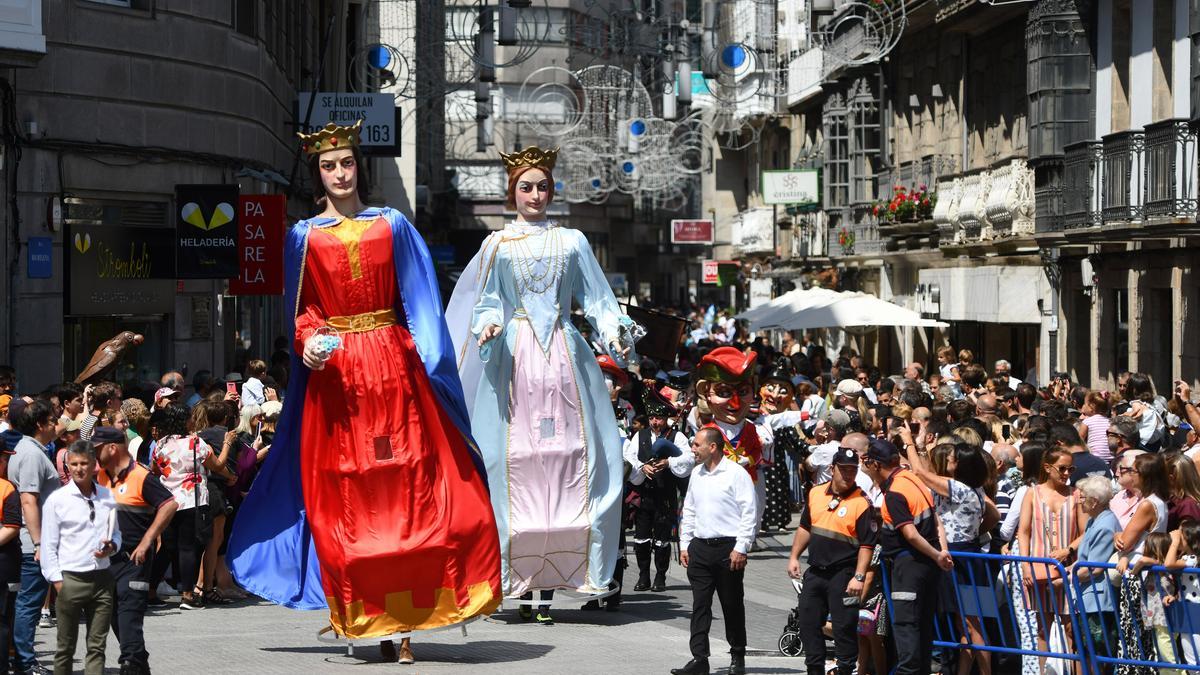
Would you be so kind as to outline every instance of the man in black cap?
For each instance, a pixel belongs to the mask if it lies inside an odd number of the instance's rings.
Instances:
[[[97,483],[111,490],[117,505],[117,521],[121,534],[121,549],[111,557],[111,574],[115,584],[115,611],[111,625],[120,645],[120,675],[148,675],[150,670],[143,629],[156,540],[171,521],[178,507],[170,491],[144,467],[133,461],[127,449],[125,435],[114,427],[96,427],[91,440],[100,466]]]
[[[866,592],[865,577],[870,565],[879,527],[873,507],[856,483],[859,463],[858,455],[854,448],[841,447],[834,456],[832,480],[811,490],[793,541],[788,570],[792,578],[801,578],[800,555],[808,550],[808,568],[803,575],[804,583],[797,610],[800,622],[799,634],[804,646],[808,675],[825,675],[825,639],[822,631],[825,615],[831,615],[838,675],[851,675],[856,665],[858,649],[857,632],[858,609]]]
[[[883,493],[881,542],[883,558],[890,573],[890,587],[893,610],[893,631],[897,654],[896,674],[901,675],[926,675],[930,672],[933,626],[937,595],[935,590],[941,571],[954,569],[950,552],[941,550],[937,519],[930,491],[912,471],[900,468],[900,453],[892,443],[882,439],[873,439],[862,461],[863,469]]]
[[[670,418],[677,412],[664,397],[652,389],[646,391],[643,399],[650,426],[640,431],[626,442],[623,451],[624,459],[632,468],[629,480],[636,505],[634,511],[634,545],[639,575],[634,591],[666,591],[665,578],[669,564],[679,503],[678,480],[688,476],[695,463],[692,454],[683,450],[688,447],[687,438],[670,427]],[[652,584],[650,577],[650,564],[653,556],[656,572]]]

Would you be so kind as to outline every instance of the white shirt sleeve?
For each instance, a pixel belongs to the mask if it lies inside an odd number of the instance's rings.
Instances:
[[[744,471],[733,472],[736,476],[733,483],[736,501],[738,505],[740,514],[735,550],[746,555],[753,544],[758,522],[758,514],[757,509],[758,499],[753,482],[750,478],[749,473]]]
[[[624,461],[633,467],[628,481],[634,485],[639,485],[643,483],[645,479],[645,475],[642,471],[643,463],[638,460],[638,454],[639,432],[624,442],[622,454]]]
[[[42,513],[40,548],[40,564],[43,575],[50,584],[62,581],[62,573],[58,555],[59,535],[59,517],[56,510],[57,500],[49,499],[46,503]]]
[[[1000,534],[1003,539],[1007,541],[1012,541],[1019,525],[1020,516],[1022,505],[1028,489],[1026,486],[1021,486],[1014,496],[1007,513],[1005,519],[1001,525]],[[1028,555],[1023,552],[1022,555]]]
[[[674,436],[673,442],[680,449],[681,453],[678,457],[669,458],[668,465],[672,473],[679,478],[685,478],[690,475],[696,465],[695,457],[691,450],[687,437],[677,431]]]
[[[686,494],[682,511],[680,529],[680,551],[687,551],[689,545],[694,535],[695,529],[695,517],[694,490],[688,490]]]

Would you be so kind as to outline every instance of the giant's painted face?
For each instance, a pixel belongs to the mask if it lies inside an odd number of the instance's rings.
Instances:
[[[764,383],[759,389],[762,411],[767,414],[774,414],[790,410],[794,397],[794,392],[790,384],[773,378]]]
[[[712,413],[715,420],[729,424],[737,424],[745,419],[753,402],[754,385],[750,379],[735,383],[702,380],[697,383],[697,393],[703,397]]]

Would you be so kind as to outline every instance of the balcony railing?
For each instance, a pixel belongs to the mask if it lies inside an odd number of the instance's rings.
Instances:
[[[1083,141],[1066,146],[1063,171],[1061,212],[1063,229],[1073,229],[1095,227],[1102,224],[1101,209],[1103,190],[1104,147],[1101,141]]]
[[[963,179],[959,176],[938,181],[937,187],[938,199],[933,212],[933,219],[939,233],[939,241],[944,244],[962,242],[962,235],[959,228],[958,215],[959,202],[962,194],[962,185]]]
[[[804,52],[788,63],[788,88],[787,105],[793,105],[821,92],[821,84],[824,78],[824,53],[822,49],[815,47]]]
[[[991,172],[991,184],[985,203],[985,210],[991,229],[990,238],[998,238],[1017,236],[1028,236],[1034,234],[1034,174],[1024,160],[1014,160],[1007,164]]]
[[[986,171],[967,176],[963,179],[958,211],[959,226],[962,230],[963,238],[968,242],[983,239],[991,239],[991,222],[988,216],[986,208],[988,196],[992,181],[991,173]]]
[[[1063,185],[1064,157],[1060,155],[1051,155],[1030,160],[1030,166],[1034,170],[1035,182],[1035,230],[1036,234],[1053,235],[1061,233],[1064,228],[1064,190]]]
[[[1197,214],[1197,131],[1187,120],[1171,119],[1145,126],[1145,161],[1146,173],[1144,213],[1147,218],[1181,218],[1194,219]]]
[[[933,220],[939,231],[939,246],[950,246],[988,242],[1001,238],[1032,236],[1035,230],[1035,206],[1034,173],[1025,160],[1015,159],[995,168],[942,179],[937,184],[938,200],[933,212]]]
[[[1143,216],[1144,177],[1144,132],[1140,130],[1129,130],[1103,136],[1103,160],[1102,165],[1103,205],[1102,213],[1105,221],[1129,220],[1140,220]]]

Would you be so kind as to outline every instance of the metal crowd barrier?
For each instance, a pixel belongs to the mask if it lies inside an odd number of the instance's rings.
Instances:
[[[1123,575],[1117,574],[1115,563],[1084,561],[1076,564],[1072,571],[1072,588],[1084,616],[1083,623],[1089,627],[1085,640],[1088,657],[1095,665],[1092,673],[1100,674],[1112,672],[1116,666],[1142,666],[1160,669],[1160,673],[1176,675],[1185,671],[1200,671],[1200,568],[1169,569],[1162,566],[1145,567],[1138,575],[1132,572],[1133,566]],[[1162,599],[1173,595],[1174,601],[1164,607]]]
[[[1163,675],[1200,671],[1200,568],[1167,569],[1161,566],[1147,567],[1138,574],[1117,575],[1114,563],[1085,561],[1072,565],[1069,570],[1054,559],[952,551],[955,569],[942,575],[935,618],[933,647],[943,650],[975,650],[1035,659],[1034,670],[1068,675],[1079,672],[1089,675],[1111,675],[1121,666],[1154,668]],[[890,617],[895,616],[887,567],[881,574]],[[969,628],[975,626],[979,640],[971,639]],[[1167,594],[1176,599],[1164,606],[1161,601]],[[1025,586],[1028,575],[1032,587]]]
[[[1058,672],[1068,675],[1076,662],[1086,669],[1085,654],[1075,647],[1081,626],[1075,598],[1066,590],[1068,573],[1058,561],[1052,559],[952,551],[955,569],[942,575],[935,616],[933,647],[943,650],[959,650],[968,649],[1001,654],[1010,654],[1038,660],[1037,672],[1045,672],[1043,666],[1060,660],[1063,666]],[[1031,565],[1033,579],[1059,579],[1061,583],[1037,582],[1032,590],[1024,588],[1024,563]],[[887,569],[882,575],[890,618],[895,616]],[[976,643],[970,638],[968,624],[976,624],[980,639]],[[1046,646],[1039,647],[1039,632]]]

